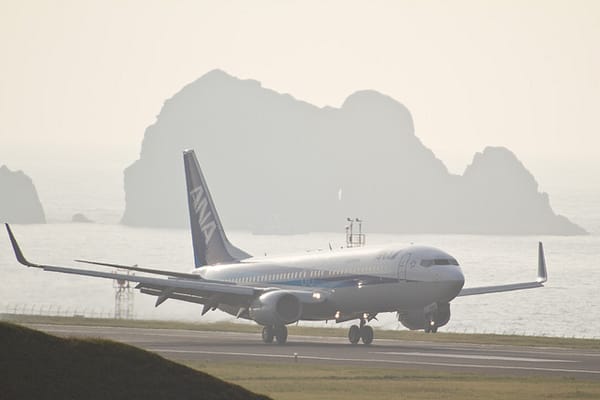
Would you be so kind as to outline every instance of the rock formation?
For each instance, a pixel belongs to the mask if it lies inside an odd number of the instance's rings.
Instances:
[[[77,213],[72,216],[72,222],[77,223],[91,223],[95,221],[90,220],[87,216],[82,213]]]
[[[188,85],[165,103],[155,123],[146,130],[139,159],[125,170],[126,209],[121,222],[133,226],[188,227],[188,219],[181,151],[189,147],[195,150],[226,228],[266,233],[295,233],[313,231],[340,231],[347,216],[363,217],[370,232],[408,233],[567,234],[585,233],[583,229],[552,212],[546,194],[540,193],[534,178],[508,149],[490,147],[478,154],[462,176],[449,174],[443,163],[415,136],[412,116],[406,107],[389,97],[374,91],[360,91],[349,96],[340,108],[327,107],[321,108],[262,87],[258,81],[238,79],[216,69]]]
[[[41,204],[38,197],[37,192],[31,179],[21,171],[10,171],[5,165],[0,168],[0,222],[28,224],[41,223],[45,223],[45,215]]]

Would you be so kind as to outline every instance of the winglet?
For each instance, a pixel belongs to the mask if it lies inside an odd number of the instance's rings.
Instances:
[[[543,246],[542,242],[539,242],[538,253],[538,271],[537,282],[540,283],[545,283],[548,279],[547,271]]]
[[[16,239],[13,234],[11,229],[8,223],[5,223],[6,228],[8,232],[9,238],[11,242],[16,257],[19,263],[29,267],[41,267],[40,265],[34,264],[28,261],[23,254],[18,244]]]

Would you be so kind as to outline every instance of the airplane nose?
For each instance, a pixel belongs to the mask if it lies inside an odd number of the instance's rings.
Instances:
[[[464,284],[465,278],[464,280],[464,276],[460,267],[455,267],[451,273],[452,277],[453,275],[453,280],[460,284],[461,287],[461,289]]]
[[[442,283],[446,290],[444,290],[445,297],[449,300],[457,296],[460,292],[464,284],[465,280],[462,271],[459,266],[453,266],[452,268],[448,268],[444,270],[440,277],[440,282]]]

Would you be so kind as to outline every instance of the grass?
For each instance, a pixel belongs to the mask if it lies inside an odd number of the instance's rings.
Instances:
[[[172,399],[201,399],[222,400],[263,399],[267,398],[199,371],[165,359],[155,354],[124,344],[105,340],[89,339],[61,338],[16,325],[0,322],[0,399],[143,399],[147,400]]]
[[[462,343],[496,345],[572,348],[594,350],[600,350],[600,340],[594,339],[565,338],[530,336],[490,334],[476,334],[439,332],[435,334],[426,334],[421,331],[406,331],[376,330],[376,339],[389,339],[413,341],[422,341],[446,343]],[[97,326],[131,327],[146,328],[196,330],[205,331],[243,332],[254,333],[260,332],[260,328],[253,324],[229,323],[224,322],[216,323],[196,323],[171,321],[100,319],[79,317],[52,317],[4,314],[0,315],[0,319],[19,323]],[[289,335],[340,337],[345,337],[347,333],[345,329],[293,326],[289,326]]]
[[[62,339],[29,329],[0,322],[0,399],[57,398],[116,399],[143,398],[147,400],[162,398],[185,399],[192,398],[213,399],[260,398],[249,392],[235,392],[242,389],[222,382],[230,382],[252,392],[261,393],[279,400],[314,399],[347,400],[371,398],[392,399],[434,399],[438,400],[501,399],[600,399],[600,381],[595,381],[555,376],[504,376],[456,372],[414,370],[399,368],[380,368],[313,363],[302,359],[297,362],[282,360],[270,362],[210,361],[186,361],[184,366],[167,360],[157,355],[119,343],[103,340]],[[123,321],[107,320],[118,326],[141,326],[167,328],[231,330],[235,328],[257,332],[256,326],[232,324],[186,324],[150,321]],[[41,321],[37,318],[25,318],[31,323],[82,323],[107,325],[104,321],[65,318]],[[338,333],[336,329],[293,328],[301,332],[316,334]],[[475,335],[491,341],[497,335]],[[419,335],[413,332],[390,332],[405,335]],[[444,335],[421,335],[428,339]],[[218,393],[209,394],[213,387],[219,388]],[[538,338],[543,342],[549,338]]]
[[[279,400],[322,399],[339,400],[389,399],[447,399],[484,399],[488,400],[503,399],[523,400],[538,399],[600,399],[600,382],[560,377],[532,376],[508,377],[480,374],[457,373],[384,368],[338,367],[340,366],[305,363],[301,361],[297,363],[256,363],[224,362],[186,363],[191,367],[201,370],[254,391],[262,393]]]

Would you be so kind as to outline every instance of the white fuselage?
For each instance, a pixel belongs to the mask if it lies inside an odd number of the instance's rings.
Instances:
[[[276,286],[281,289],[307,289],[317,293],[321,291],[328,296],[325,303],[303,308],[301,320],[314,320],[340,319],[344,315],[350,316],[358,314],[395,311],[422,308],[434,303],[447,303],[458,295],[464,284],[464,276],[456,260],[445,252],[431,247],[413,246],[405,248],[391,247],[368,247],[330,251],[323,251],[295,256],[250,258],[234,264],[226,264],[201,267],[194,271],[206,279],[232,282],[237,284],[264,287]],[[236,312],[227,308],[222,309],[228,312]]]

